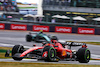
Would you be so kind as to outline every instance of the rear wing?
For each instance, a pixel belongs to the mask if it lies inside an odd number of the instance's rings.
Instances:
[[[38,32],[29,32],[29,34],[36,34],[40,32]]]
[[[87,48],[87,47],[86,43],[82,43],[74,42],[66,42],[65,45],[68,45],[70,48],[70,50],[72,46],[82,46],[82,48]]]
[[[86,45],[86,43],[82,43],[74,42],[66,42],[65,44],[69,46],[79,46]]]

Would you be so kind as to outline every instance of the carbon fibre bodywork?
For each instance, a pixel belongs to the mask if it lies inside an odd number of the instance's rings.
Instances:
[[[48,43],[43,44],[43,46],[39,47],[35,46],[31,48],[25,50],[24,48],[23,50],[23,46],[19,45],[15,45],[12,50],[12,52],[13,52],[11,57],[15,60],[22,60],[24,58],[34,58],[41,59],[47,61],[52,61],[67,60],[76,60],[77,62],[77,60],[82,63],[88,63],[90,59],[91,54],[88,48],[87,49],[87,45],[83,43],[68,42],[63,43],[63,44],[59,42],[56,40],[51,40],[51,42],[46,42]],[[65,46],[71,46],[69,47],[74,46],[82,46],[78,51],[74,51],[70,49],[72,48],[65,48]]]

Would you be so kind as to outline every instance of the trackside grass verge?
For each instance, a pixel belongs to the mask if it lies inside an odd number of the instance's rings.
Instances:
[[[87,44],[99,45],[100,45],[100,42],[83,42]]]
[[[33,8],[31,9],[36,8],[38,7],[19,7],[19,9],[26,9]]]
[[[0,62],[0,67],[100,67],[100,65],[84,65],[70,64],[59,64],[45,63],[27,63],[13,62]]]
[[[9,50],[9,48],[11,53],[12,48],[6,47],[0,47],[0,58],[7,58],[5,56],[6,50]]]
[[[8,47],[0,47],[0,50],[10,50],[8,49],[12,50],[12,48]]]

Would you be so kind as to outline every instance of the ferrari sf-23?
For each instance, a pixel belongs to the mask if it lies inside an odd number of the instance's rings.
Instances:
[[[12,49],[12,56],[10,56],[9,51],[9,49],[6,53],[5,56],[7,57],[11,57],[15,60],[20,61],[25,58],[29,58],[34,59],[34,58],[40,60],[42,60],[50,62],[54,62],[62,60],[66,60],[64,61],[70,60],[79,61],[81,63],[88,63],[90,61],[91,55],[90,50],[88,49],[86,44],[84,43],[71,42],[67,42],[63,43],[59,42],[58,41],[55,37],[52,37],[51,40],[51,42],[43,42],[41,47],[39,47],[35,45],[32,46],[34,47],[27,49],[25,49],[24,46],[20,45],[15,45]],[[76,47],[74,46],[79,46],[82,47],[77,50],[78,51],[74,50],[71,50],[72,45],[73,46]]]

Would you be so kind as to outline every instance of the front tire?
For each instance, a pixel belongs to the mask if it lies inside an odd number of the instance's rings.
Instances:
[[[15,60],[21,61],[23,58],[18,57],[14,57],[15,54],[18,53],[23,53],[24,49],[25,48],[21,45],[15,45],[12,50],[12,58]]]
[[[85,48],[80,48],[77,52],[76,54],[77,56],[78,61],[81,63],[88,63],[90,60],[90,55],[91,57],[90,53],[91,54],[89,49]]]
[[[56,57],[56,51],[53,47],[49,46],[45,46],[43,50],[43,52],[47,51],[48,53],[47,58],[46,56],[45,61],[55,61]]]
[[[32,40],[32,36],[30,35],[26,35],[26,40],[27,42],[31,42]]]

